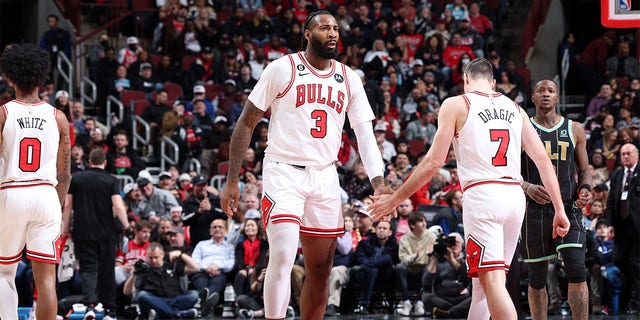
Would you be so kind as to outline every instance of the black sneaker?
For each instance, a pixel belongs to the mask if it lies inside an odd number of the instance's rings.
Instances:
[[[354,310],[355,315],[356,314],[363,315],[367,315],[369,314],[369,310],[368,309],[365,305],[359,304],[358,304]]]
[[[337,313],[338,315],[338,307],[332,304],[329,304],[326,309],[325,314],[327,316],[335,316]]]
[[[208,316],[209,314],[219,302],[219,294],[216,292],[212,292],[214,293],[209,294],[202,304],[201,309],[201,316],[204,317]]]
[[[103,320],[117,320],[117,318],[115,310],[106,309],[104,312],[104,315]]]

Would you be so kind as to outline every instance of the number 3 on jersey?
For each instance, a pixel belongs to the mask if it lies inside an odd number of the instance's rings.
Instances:
[[[27,172],[36,172],[40,168],[41,152],[41,142],[36,138],[23,138],[20,142],[19,167],[22,171]]]
[[[498,141],[499,143],[498,149],[496,153],[492,158],[492,165],[497,166],[507,166],[507,160],[506,155],[509,144],[510,139],[509,130],[507,129],[490,129],[490,137],[491,141]]]
[[[315,127],[311,128],[310,131],[311,136],[315,138],[324,138],[327,133],[327,114],[325,110],[318,110],[311,111],[311,118],[315,120]]]

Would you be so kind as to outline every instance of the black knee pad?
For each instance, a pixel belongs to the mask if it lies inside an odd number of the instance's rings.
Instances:
[[[548,267],[549,261],[544,261],[531,263],[527,263],[528,271],[529,282],[529,286],[534,289],[538,290],[542,289],[546,287],[547,279]]]
[[[561,256],[564,263],[565,272],[569,283],[578,283],[586,281],[585,253],[583,248],[568,247],[566,248],[560,249]]]

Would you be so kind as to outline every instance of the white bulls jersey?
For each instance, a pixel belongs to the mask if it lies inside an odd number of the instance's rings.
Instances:
[[[509,98],[499,93],[488,94],[477,92],[471,92],[463,95],[469,109],[468,117],[462,128],[457,134],[453,142],[457,161],[458,175],[463,189],[479,182],[492,181],[521,181],[521,148],[523,121],[519,106]]]
[[[45,102],[30,104],[14,100],[2,106],[6,119],[2,133],[3,138],[0,152],[0,185],[22,185],[41,184],[43,181],[57,186],[57,158],[60,135],[56,119],[56,109]]]
[[[375,119],[360,78],[353,70],[332,59],[329,70],[317,70],[306,61],[303,52],[298,53],[287,55],[270,63],[265,69],[249,97],[250,101],[263,111],[271,110],[271,118],[268,131],[268,146],[265,153],[270,160],[304,166],[325,166],[337,160],[337,155],[341,144],[342,130],[347,114],[352,126]]]

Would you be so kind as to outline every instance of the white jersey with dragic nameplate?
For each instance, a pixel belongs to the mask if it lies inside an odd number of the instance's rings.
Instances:
[[[14,100],[2,106],[6,119],[2,133],[3,137],[0,154],[0,186],[15,186],[48,183],[54,186],[57,185],[57,158],[60,136],[56,118],[57,109],[45,102],[34,104]]]
[[[520,108],[517,104],[507,97],[498,93],[489,94],[477,92],[471,92],[463,95],[469,109],[468,117],[462,128],[457,134],[453,142],[457,161],[458,174],[463,189],[480,182],[501,181],[521,181],[521,149],[523,120],[520,112]]]
[[[331,67],[327,70],[318,70],[312,67],[301,52],[282,57],[270,63],[265,69],[248,99],[259,109],[265,111],[270,110],[271,114],[268,131],[268,146],[265,153],[269,160],[303,166],[325,166],[337,160],[337,155],[341,144],[342,132],[346,115],[352,126],[374,119],[374,115],[366,96],[362,82],[355,72],[341,63],[331,59]]]

